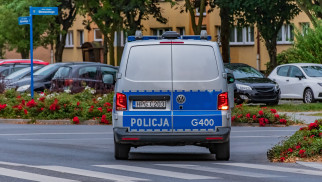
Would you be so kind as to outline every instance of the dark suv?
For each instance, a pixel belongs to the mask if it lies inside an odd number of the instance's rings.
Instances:
[[[116,74],[119,68],[113,66],[99,63],[87,65],[67,65],[60,67],[54,76],[52,80],[51,91],[62,92],[60,91],[70,90],[73,94],[81,91],[87,86],[93,88],[99,92],[104,92],[109,91],[114,88],[116,78]]]

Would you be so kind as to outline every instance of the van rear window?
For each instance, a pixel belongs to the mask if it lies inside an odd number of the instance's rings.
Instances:
[[[172,50],[173,57],[173,81],[207,81],[212,80],[218,77],[218,68],[214,50],[212,46],[194,45],[172,45],[173,51]]]
[[[126,72],[125,76],[129,79],[137,81],[171,81],[171,45],[152,45],[154,46],[148,45],[150,46],[136,46],[131,48],[127,65]]]

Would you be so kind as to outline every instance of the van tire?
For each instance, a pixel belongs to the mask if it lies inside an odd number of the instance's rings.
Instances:
[[[228,161],[230,157],[230,141],[228,141],[228,142],[216,144],[215,145],[214,147],[216,156],[216,160],[223,161]],[[212,152],[211,149],[210,151]]]
[[[114,140],[114,153],[115,159],[120,160],[127,160],[129,157],[129,152],[131,147],[128,145],[121,144],[117,143]]]

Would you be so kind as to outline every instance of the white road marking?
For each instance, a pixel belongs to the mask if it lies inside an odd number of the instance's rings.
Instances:
[[[231,133],[243,133],[258,132],[277,132],[275,131],[282,132],[286,132],[293,131],[291,132],[299,131],[295,129],[293,130],[250,130],[236,131],[232,130]]]
[[[67,141],[69,140],[72,141],[77,140],[75,141],[80,140],[104,140],[113,139],[113,137],[109,137],[111,138],[86,138],[70,139],[13,139],[15,140],[30,141],[53,141],[57,140],[60,141],[58,140]]]
[[[156,165],[173,167],[187,169],[202,171],[214,173],[219,173],[233,175],[250,177],[259,178],[267,178],[282,177],[286,177],[284,176],[279,176],[275,175],[263,174],[260,173],[243,171],[226,169],[210,167],[206,167],[197,165],[193,165],[175,164],[156,164]]]
[[[120,182],[125,182],[144,181],[149,181],[148,179],[138,178],[112,174],[103,172],[99,172],[81,169],[68,167],[60,166],[38,166],[15,163],[7,162],[1,162],[0,160],[0,164],[15,166],[23,166],[41,169],[49,170],[58,172],[71,174],[89,177],[93,177],[103,179],[115,181]],[[53,182],[59,181],[60,182],[60,180],[53,180]],[[45,181],[47,182],[47,180],[42,180]]]
[[[307,170],[298,168],[292,168],[284,167],[269,165],[252,164],[242,163],[215,163],[213,164],[224,165],[240,167],[244,167],[249,168],[266,170],[282,172],[285,173],[285,172],[301,174],[309,175],[322,176],[322,172],[320,171]]]
[[[298,161],[295,163],[297,163],[304,166],[314,168],[321,170],[322,170],[322,163],[320,162],[304,162]]]
[[[22,179],[27,180],[29,180],[41,182],[47,181],[45,182],[58,182],[56,181],[63,182],[77,182],[74,180],[66,179],[62,178],[54,177],[43,175],[32,173],[20,171],[10,169],[0,168],[0,175],[5,176]]]
[[[287,137],[292,135],[285,135],[281,136],[277,135],[272,135],[270,136],[230,136],[230,138],[265,138],[278,137],[276,138],[281,137]]]
[[[113,169],[122,170],[133,172],[148,174],[160,176],[170,177],[175,178],[188,180],[192,180],[211,179],[221,179],[217,177],[216,177],[196,175],[187,173],[176,172],[165,170],[154,169],[141,167],[134,166],[120,165],[96,165],[94,166],[100,167]]]
[[[4,134],[0,134],[0,136],[26,136],[31,135],[29,136],[36,135],[93,135],[100,134],[98,135],[105,134],[113,134],[113,132],[96,132],[90,133],[86,132],[82,133],[81,132],[79,133],[12,133]]]

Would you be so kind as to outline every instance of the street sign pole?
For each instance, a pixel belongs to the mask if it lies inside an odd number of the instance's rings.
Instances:
[[[30,6],[30,59],[31,65],[30,63],[31,69],[31,82],[30,84],[31,96],[32,100],[34,97],[34,82],[33,77],[34,79],[33,74],[33,23],[32,10],[32,6]]]

